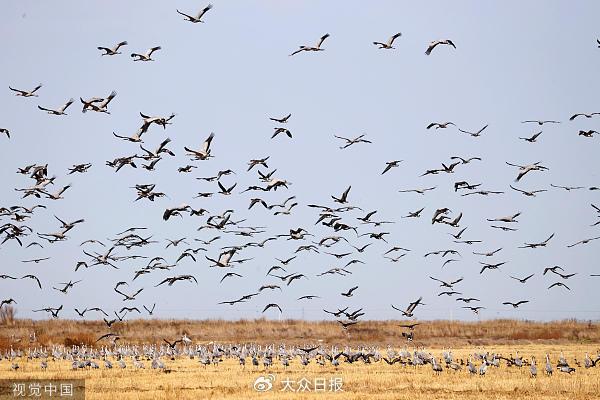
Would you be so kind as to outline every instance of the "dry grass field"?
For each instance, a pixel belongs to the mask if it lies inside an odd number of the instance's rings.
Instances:
[[[102,367],[98,370],[72,371],[69,361],[49,362],[48,371],[40,372],[39,362],[22,362],[20,370],[16,372],[10,371],[8,361],[0,362],[0,378],[41,378],[45,379],[68,378],[82,378],[86,380],[86,399],[130,400],[135,399],[241,399],[303,399],[307,398],[324,399],[482,399],[600,399],[600,367],[589,369],[579,368],[571,375],[557,372],[551,377],[541,375],[535,379],[529,378],[529,368],[506,367],[503,362],[500,368],[490,368],[485,376],[471,376],[464,370],[456,373],[445,371],[439,376],[435,375],[430,366],[412,367],[391,366],[382,362],[366,365],[361,362],[352,365],[343,363],[337,370],[331,366],[320,367],[313,362],[305,368],[296,360],[286,369],[278,364],[266,371],[262,368],[254,369],[248,365],[243,371],[236,360],[227,360],[217,367],[211,366],[204,368],[195,360],[165,361],[171,373],[158,372],[149,368],[149,361],[144,370],[134,370],[129,364],[126,370],[107,370]],[[528,359],[532,354],[543,361],[546,351],[554,354],[556,358],[562,349],[569,360],[582,358],[585,352],[596,348],[577,345],[552,346],[548,345],[523,345],[518,348]],[[282,392],[284,379],[297,382],[305,377],[310,383],[311,392]],[[263,393],[255,391],[252,384],[258,377],[270,373],[275,376],[272,390]],[[314,379],[325,379],[328,386],[330,378],[342,378],[341,392],[334,392],[328,387],[323,391],[314,391]],[[457,357],[466,358],[473,348],[460,348],[453,351]],[[509,346],[494,346],[491,350],[507,353],[515,350]],[[430,348],[434,354],[441,354],[441,349]],[[298,390],[298,384],[294,383],[291,388]],[[537,366],[543,371],[543,362]]]
[[[239,342],[306,344],[320,340],[327,344],[359,344],[382,345],[395,344],[406,341],[401,334],[400,321],[365,321],[344,332],[335,321],[271,320],[264,319],[231,321],[217,320],[166,320],[132,319],[115,323],[110,330],[119,334],[124,342],[136,344],[162,342],[162,338],[173,339],[186,334],[197,342],[204,343],[211,341],[226,343]],[[520,343],[600,343],[600,323],[570,320],[547,322],[537,322],[505,319],[476,322],[446,321],[421,321],[415,332],[415,344],[427,346],[459,346]],[[26,342],[30,333],[36,332],[37,343],[44,345],[77,345],[82,344],[93,345],[98,337],[109,330],[102,321],[48,320],[37,321],[25,319],[16,319],[9,324],[0,324],[0,351],[11,345],[11,335]]]
[[[451,347],[456,360],[466,360],[474,351],[489,351],[507,356],[518,351],[527,360],[535,355],[539,372],[537,379],[530,378],[529,365],[522,368],[508,367],[503,360],[499,368],[490,367],[485,376],[469,375],[465,367],[457,372],[445,369],[438,377],[429,365],[417,367],[386,364],[382,361],[369,364],[341,362],[337,368],[329,363],[320,367],[314,360],[304,367],[295,356],[286,369],[277,358],[271,368],[253,367],[249,360],[244,370],[235,358],[225,358],[220,365],[203,367],[197,359],[161,357],[168,372],[153,370],[149,361],[142,358],[145,368],[136,370],[128,359],[126,369],[106,369],[99,359],[100,369],[72,370],[70,361],[48,359],[48,369],[40,370],[40,360],[17,359],[19,370],[11,371],[11,360],[0,360],[0,378],[36,379],[85,378],[86,399],[132,400],[137,399],[439,399],[600,399],[600,366],[587,369],[582,366],[586,352],[594,358],[600,347],[600,326],[596,323],[569,321],[546,323],[504,320],[469,323],[442,321],[424,322],[417,328],[415,343],[407,344],[400,335],[397,321],[381,321],[365,322],[346,336],[338,326],[328,322],[284,321],[158,321],[134,320],[111,328],[122,336],[125,343],[138,344],[160,343],[163,338],[175,339],[185,333],[197,343],[205,345],[211,341],[222,343],[309,344],[321,339],[325,346],[366,345],[379,346],[381,354],[385,355],[387,344],[412,351],[414,344],[422,345],[440,360],[444,348]],[[108,331],[100,322],[15,320],[13,325],[0,327],[0,339],[4,346],[26,349],[31,346],[93,344],[97,336]],[[549,353],[555,366],[561,351],[576,370],[572,375],[555,371],[551,378],[544,374],[545,354]],[[258,393],[253,386],[255,379],[272,373],[272,390]],[[334,392],[329,385],[334,378],[341,379],[341,391]],[[38,344],[30,344],[27,336],[32,330],[36,331]],[[287,379],[293,391],[282,391]],[[299,383],[304,377],[305,391],[299,392]]]

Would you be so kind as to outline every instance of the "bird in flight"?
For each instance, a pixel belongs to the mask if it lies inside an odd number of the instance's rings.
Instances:
[[[518,281],[523,284],[527,282],[527,280],[534,276],[534,274],[531,274],[523,278],[519,278],[512,276],[509,277]]]
[[[537,243],[525,243],[524,246],[520,246],[519,248],[531,248],[546,247],[546,246],[550,240],[554,237],[555,233],[553,233],[545,240],[541,242]]]
[[[582,116],[589,119],[590,118],[591,118],[595,115],[600,115],[600,112],[595,112],[591,113],[577,113],[572,115],[569,119],[571,121],[575,120],[578,117]]]
[[[73,105],[74,99],[70,98],[61,108],[57,109],[50,109],[42,107],[38,105],[38,109],[45,111],[49,114],[58,116],[61,115],[67,115],[65,111],[72,103]]]
[[[27,97],[39,97],[36,93],[42,86],[41,82],[39,85],[34,88],[34,89],[29,91],[25,90],[16,89],[9,86],[9,89],[15,92],[16,92],[16,96]]]
[[[459,131],[463,133],[466,133],[473,137],[477,137],[481,136],[481,134],[488,126],[487,124],[481,128],[477,131],[473,132],[464,130],[459,128]]]
[[[320,38],[316,45],[317,46],[304,46],[306,45],[299,46],[298,50],[295,51],[290,54],[290,56],[293,56],[301,52],[308,51],[323,51],[325,50],[321,47],[323,43],[330,35],[331,34],[327,33]]]
[[[117,55],[122,53],[118,51],[122,46],[124,46],[128,45],[128,41],[122,41],[114,46],[113,48],[101,47],[97,47],[98,50],[104,51],[104,53],[100,55],[102,56],[112,56]]]
[[[346,204],[347,202],[347,198],[351,188],[351,186],[349,186],[342,194],[339,198],[332,196],[331,197],[334,201],[335,202],[342,204]]]
[[[447,127],[451,125],[453,126],[457,126],[452,122],[433,122],[428,125],[427,125],[426,129],[428,129],[428,130],[432,128],[439,129],[444,129],[449,128]]]
[[[377,46],[378,46],[379,49],[394,49],[393,44],[396,39],[402,35],[400,32],[398,32],[390,37],[387,41],[386,43],[375,41],[372,43]]]
[[[589,131],[580,130],[578,134],[579,136],[583,136],[588,138],[592,138],[594,134],[598,134],[600,132],[593,130],[587,130]]]
[[[545,192],[548,190],[544,189],[543,189],[528,191],[513,187],[512,185],[509,185],[511,189],[515,190],[515,191],[519,192],[528,197],[536,197],[536,194],[539,193]]]
[[[541,135],[543,131],[541,131],[534,134],[530,137],[519,137],[519,139],[526,141],[530,143],[532,143],[536,142],[537,138]]]
[[[382,173],[380,174],[382,175],[389,171],[392,168],[398,167],[399,165],[403,160],[394,160],[392,161],[386,162],[386,166]]]
[[[392,305],[392,308],[396,310],[402,312],[403,316],[410,317],[408,318],[413,317],[413,313],[415,309],[418,305],[423,305],[422,300],[422,295],[421,297],[415,301],[410,303],[407,308],[406,310],[402,310]]]
[[[595,237],[587,239],[584,239],[572,244],[566,246],[569,248],[571,248],[581,244],[586,244],[592,241],[600,239],[600,235],[599,237]]]
[[[567,289],[567,290],[571,290],[567,285],[561,282],[556,282],[552,284],[548,287],[548,290],[554,287],[563,287]]]
[[[551,183],[550,186],[556,188],[563,189],[568,192],[572,191],[573,190],[577,190],[584,189],[584,187],[580,186],[569,186],[555,185]]]
[[[457,48],[456,47],[452,40],[448,39],[444,39],[446,40],[436,40],[431,42],[425,52],[426,55],[430,55],[433,50],[434,49],[439,45],[447,45],[451,46],[455,49]]]
[[[524,120],[526,121],[522,121],[522,123],[535,123],[541,126],[542,125],[549,123],[550,124],[560,124],[560,122],[559,121],[551,120]]]
[[[203,23],[205,22],[201,20],[205,13],[212,9],[212,4],[209,4],[199,12],[196,16],[192,16],[184,13],[176,9],[177,13],[185,17],[184,19],[193,23]]]
[[[435,185],[434,187],[423,188],[419,189],[415,189],[399,190],[400,193],[407,193],[412,192],[417,193],[423,195],[426,193],[424,192],[430,191],[436,189]]]
[[[155,60],[151,58],[154,52],[162,49],[161,46],[157,46],[150,48],[145,54],[135,53],[131,53],[130,57],[134,58],[134,61],[142,61],[146,62],[149,61],[153,61]]]
[[[515,303],[507,301],[502,303],[504,305],[510,305],[514,308],[518,308],[520,305],[525,304],[529,302],[528,300],[521,300]]]
[[[271,308],[275,308],[278,309],[282,314],[282,310],[281,308],[278,304],[274,303],[268,303],[264,308],[262,312],[263,314],[266,311]]]
[[[345,297],[352,297],[353,295],[353,293],[357,288],[358,290],[358,286],[355,286],[351,288],[346,292],[342,292],[341,295]]]
[[[347,138],[335,135],[333,136],[346,142],[346,144],[342,146],[340,146],[340,149],[345,149],[355,144],[360,143],[372,143],[372,142],[363,138],[367,135],[363,134],[359,136],[354,138]]]
[[[293,114],[289,113],[287,116],[280,118],[276,118],[272,117],[268,118],[272,121],[282,124],[286,124],[291,116]]]

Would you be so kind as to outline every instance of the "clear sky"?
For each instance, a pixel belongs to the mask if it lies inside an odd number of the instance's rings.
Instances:
[[[600,235],[600,226],[590,227],[598,218],[589,203],[600,205],[600,192],[587,189],[600,184],[598,157],[600,137],[586,138],[577,135],[578,130],[600,129],[600,116],[568,120],[574,112],[598,112],[600,50],[596,43],[600,3],[593,1],[418,1],[216,1],[201,25],[185,22],[175,9],[195,15],[207,2],[145,1],[5,1],[0,14],[1,53],[0,128],[10,128],[11,140],[0,134],[0,206],[44,204],[27,223],[36,232],[56,232],[60,227],[53,214],[65,220],[86,219],[68,234],[70,240],[27,249],[11,240],[0,246],[0,273],[17,276],[32,272],[41,278],[43,291],[29,281],[0,280],[0,299],[15,297],[19,317],[47,318],[33,309],[63,305],[62,318],[76,318],[73,308],[102,307],[108,311],[156,303],[156,318],[279,318],[275,309],[260,313],[268,302],[281,305],[284,318],[330,319],[321,309],[363,308],[367,319],[400,318],[390,304],[403,308],[421,295],[425,304],[415,314],[421,319],[448,318],[462,319],[510,317],[543,320],[567,318],[598,319],[600,308],[598,265],[600,240],[567,249],[568,244]],[[335,232],[315,223],[319,212],[306,204],[327,204],[351,184],[350,203],[365,210],[342,214],[344,222],[358,226],[359,233],[386,231],[388,244],[346,232],[342,234],[356,247],[373,242],[365,252],[340,260],[326,254],[302,253],[286,269],[309,276],[279,290],[267,291],[247,302],[233,306],[216,304],[255,292],[261,285],[282,283],[264,274],[280,258],[288,258],[302,242],[282,240],[240,252],[239,258],[255,258],[228,271],[210,267],[200,251],[197,264],[187,258],[171,271],[157,271],[130,281],[147,260],[123,261],[117,270],[102,266],[74,271],[77,261],[89,260],[78,244],[90,238],[104,241],[130,226],[145,226],[159,243],[137,250],[117,249],[116,255],[164,256],[171,264],[187,246],[165,249],[167,238],[210,239],[217,231],[195,231],[207,217],[161,218],[164,209],[184,203],[216,213],[235,208],[234,220],[247,219],[242,225],[266,226],[266,233],[249,238],[219,233],[223,238],[210,246],[207,256],[217,257],[222,246],[246,244],[302,226],[318,240]],[[153,126],[143,137],[145,147],[152,149],[169,136],[175,157],[164,156],[154,172],[126,167],[116,174],[105,161],[142,152],[137,144],[118,140],[111,134],[132,135],[141,125],[140,112],[155,115],[178,114],[166,130]],[[49,175],[58,177],[50,192],[71,183],[63,201],[22,199],[14,189],[34,184],[15,170],[32,163],[49,164]],[[245,172],[249,159],[267,157],[276,177],[293,182],[288,191],[239,193],[248,186],[260,184],[255,171]],[[438,296],[439,287],[429,276],[447,280],[465,277],[454,289],[486,306],[478,318],[451,297]],[[450,207],[453,217],[462,212],[463,239],[483,240],[473,246],[453,243],[451,226],[430,223],[435,208]],[[237,173],[221,179],[225,187],[238,182],[233,195],[193,200],[197,192],[217,191],[217,183],[195,180],[229,167]],[[249,198],[262,197],[271,205],[295,194],[300,205],[288,216],[277,216],[259,206],[248,211]],[[105,97],[112,90],[119,92],[109,106],[110,114],[82,113],[78,98]],[[451,156],[480,156],[484,161],[457,166],[454,173],[420,177],[425,170],[448,164]],[[191,162],[182,147],[198,148],[211,131],[215,133],[211,161]],[[504,191],[500,196],[461,196],[452,189],[454,181],[482,183],[481,189]],[[153,183],[169,197],[135,202],[134,184]],[[514,232],[496,231],[486,219],[522,212]],[[546,287],[562,278],[541,271],[556,264],[577,275],[565,281],[571,290]],[[541,161],[550,170],[530,173],[515,185],[517,170],[504,162],[525,164]],[[454,129],[425,130],[433,122],[452,121],[467,131],[490,125],[478,139]],[[267,117],[293,114],[287,126],[294,136],[269,139],[276,125]],[[130,282],[125,292],[145,288],[135,302],[125,302],[111,289],[121,279]],[[331,267],[342,267],[353,256],[366,263],[351,265],[352,275],[315,277]],[[462,255],[442,269],[440,256],[422,257],[431,250],[458,249]],[[371,142],[340,150],[334,134],[351,138],[365,132]],[[326,32],[325,51],[287,56],[300,45],[312,45]],[[128,54],[159,45],[154,62],[134,63]],[[377,209],[374,218],[397,222],[379,227],[362,226],[355,218]],[[35,106],[58,107],[71,97],[77,99],[64,116],[49,116]],[[164,277],[192,273],[200,284],[185,282],[154,288]],[[381,256],[394,244],[413,250],[395,264]],[[122,56],[102,57],[96,46],[110,47],[127,39]],[[7,86],[30,89],[43,82],[37,98],[15,97]],[[378,50],[371,42],[384,40],[400,31],[394,50]],[[430,40],[451,39],[458,47],[438,46],[429,57],[424,54]],[[88,173],[67,176],[67,167],[88,161],[93,164]],[[555,232],[555,236],[544,249],[518,249],[525,242],[540,242]],[[526,189],[548,189],[533,199],[509,189],[510,184]],[[480,273],[480,261],[507,262],[499,270]],[[556,119],[563,123],[540,127],[519,122],[529,119]],[[62,282],[81,280],[66,296],[52,288]],[[381,176],[386,160],[403,160],[401,165]],[[397,190],[438,186],[423,196]],[[500,303],[524,299],[531,301],[517,310]],[[404,214],[424,207],[421,219],[402,219]],[[504,248],[490,260],[471,254]],[[320,251],[344,252],[353,248],[342,243]],[[543,131],[536,144],[517,139]],[[199,167],[187,175],[176,171],[187,163]],[[586,187],[569,193],[549,184]],[[20,262],[40,256],[52,258],[36,265]],[[244,275],[218,283],[225,271]],[[508,277],[534,275],[525,285]],[[360,286],[349,299],[339,295],[353,286]],[[296,301],[302,295],[319,295],[320,299]],[[100,246],[86,245],[88,251],[105,252]]]

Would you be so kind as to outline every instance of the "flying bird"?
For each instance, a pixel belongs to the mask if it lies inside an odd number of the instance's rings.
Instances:
[[[177,13],[185,17],[184,19],[193,23],[203,23],[205,22],[201,20],[205,13],[209,11],[213,7],[212,4],[209,4],[199,12],[196,16],[192,16],[184,13],[176,9]]]
[[[123,41],[116,44],[113,48],[101,47],[97,47],[98,50],[104,51],[105,52],[102,54],[100,55],[105,56],[111,56],[120,54],[122,53],[118,51],[122,46],[126,46],[128,43],[127,41]]]
[[[526,121],[522,121],[522,123],[535,123],[541,126],[542,125],[549,123],[552,124],[560,124],[560,122],[559,121],[551,120],[524,120]]]
[[[382,173],[380,174],[382,175],[389,171],[392,168],[398,167],[399,165],[403,160],[394,160],[392,161],[386,162],[386,166]]]
[[[390,37],[385,43],[376,41],[373,42],[374,45],[378,46],[379,49],[394,49],[393,44],[396,39],[402,35],[400,32],[398,32]]]
[[[349,186],[342,194],[339,198],[332,196],[331,197],[334,201],[335,202],[342,204],[346,204],[348,195],[351,188],[351,186]]]
[[[32,90],[28,91],[26,90],[16,89],[9,86],[9,89],[15,92],[16,92],[16,96],[27,97],[40,97],[36,93],[42,86],[41,82],[38,86],[37,86]]]
[[[61,115],[67,115],[65,112],[68,107],[74,102],[74,98],[70,98],[64,105],[58,109],[50,109],[42,107],[38,105],[38,109],[45,111],[49,114],[58,116]]]
[[[263,313],[270,308],[274,308],[278,309],[282,314],[282,310],[281,308],[278,304],[272,303],[268,303],[264,308],[262,312]]]
[[[150,48],[145,54],[135,53],[131,53],[130,57],[134,58],[134,61],[146,61],[144,62],[150,61],[154,61],[154,59],[152,59],[152,55],[154,52],[162,49],[161,46],[157,46]]]
[[[355,286],[351,288],[346,292],[342,292],[341,295],[345,297],[352,297],[353,295],[353,293],[357,288],[358,290],[358,286]]]
[[[519,248],[531,248],[546,247],[546,246],[550,240],[554,237],[555,234],[553,232],[547,239],[542,242],[536,243],[525,243],[524,246],[520,246]]]
[[[439,129],[446,129],[449,125],[456,126],[453,122],[433,122],[428,125],[427,125],[426,129],[428,129],[428,130],[432,128]]]
[[[505,305],[510,305],[514,308],[518,308],[520,305],[525,304],[529,302],[528,300],[522,300],[515,303],[506,301],[501,304]]]
[[[346,142],[346,144],[342,146],[338,147],[341,149],[345,149],[355,144],[360,143],[372,143],[372,142],[363,138],[367,135],[366,134],[362,134],[357,137],[353,138],[347,138],[335,135],[333,136]]]
[[[542,131],[541,131],[534,134],[530,137],[519,137],[519,139],[532,143],[536,142],[537,138],[542,134]]]
[[[298,50],[295,51],[290,54],[290,56],[293,56],[301,52],[308,51],[324,51],[323,47],[322,49],[321,47],[323,43],[323,42],[331,35],[327,33],[320,38],[316,45],[317,46],[304,46],[306,45],[299,46]]]
[[[425,52],[426,55],[430,55],[433,50],[434,49],[439,45],[447,45],[451,46],[455,49],[457,48],[456,47],[454,43],[450,39],[447,39],[443,40],[438,40],[430,42],[429,46],[428,47]]]
[[[591,118],[595,115],[600,115],[600,112],[595,112],[591,113],[577,113],[572,115],[569,119],[571,121],[575,120],[577,117],[582,116],[589,119],[590,118]]]
[[[566,246],[569,248],[582,244],[586,244],[592,241],[600,239],[600,235],[599,237],[595,237],[582,240],[579,241],[575,243]]]
[[[571,290],[568,286],[561,282],[556,282],[552,284],[547,288],[550,289],[554,287],[563,287],[567,289],[567,290]]]
[[[527,280],[534,276],[534,274],[531,274],[523,278],[519,278],[512,276],[509,277],[518,281],[523,284],[527,282]]]
[[[459,128],[459,131],[463,133],[466,133],[473,137],[477,137],[481,136],[481,134],[488,126],[487,124],[481,128],[477,131],[473,132],[464,130]]]
[[[282,124],[286,124],[291,116],[293,114],[289,113],[287,116],[280,118],[276,118],[272,117],[268,118],[272,121]]]
[[[413,313],[415,309],[418,305],[422,305],[422,295],[420,298],[415,301],[410,303],[407,308],[408,309],[404,310],[399,309],[393,305],[392,304],[392,308],[396,310],[402,312],[403,316],[410,317],[408,318],[413,317]]]

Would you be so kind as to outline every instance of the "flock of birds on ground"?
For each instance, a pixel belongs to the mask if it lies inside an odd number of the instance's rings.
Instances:
[[[362,263],[361,255],[382,243],[387,247],[381,256],[393,263],[399,262],[412,251],[400,245],[388,244],[392,239],[384,227],[397,222],[379,219],[376,211],[367,211],[352,202],[352,186],[345,186],[321,204],[305,204],[317,213],[313,223],[330,232],[317,238],[316,228],[293,226],[285,233],[269,234],[266,226],[254,226],[236,217],[238,210],[211,210],[185,203],[164,208],[161,217],[168,224],[180,218],[204,220],[197,230],[217,232],[210,238],[186,237],[166,239],[166,247],[144,226],[130,227],[115,234],[107,240],[88,238],[81,241],[82,259],[75,263],[74,272],[78,277],[55,283],[42,283],[35,273],[27,272],[17,275],[0,274],[5,286],[25,282],[40,290],[47,286],[66,295],[84,279],[86,268],[105,268],[109,271],[122,269],[127,262],[139,265],[128,280],[115,281],[113,292],[127,305],[118,310],[106,310],[99,306],[74,307],[80,317],[103,318],[109,331],[97,340],[117,342],[121,336],[111,328],[129,315],[153,314],[157,303],[138,304],[138,294],[166,286],[199,283],[194,275],[176,273],[182,263],[195,263],[224,271],[218,284],[244,277],[240,264],[252,262],[251,251],[266,251],[276,254],[276,244],[282,241],[298,243],[294,252],[275,257],[277,263],[266,271],[264,284],[253,291],[222,299],[218,303],[225,307],[252,301],[259,302],[262,313],[283,311],[279,304],[269,300],[269,292],[281,291],[300,282],[327,276],[347,277]],[[17,172],[31,183],[13,189],[33,203],[0,207],[0,246],[19,246],[24,249],[47,249],[76,235],[79,225],[85,223],[84,218],[69,219],[56,216],[57,228],[54,232],[35,232],[29,223],[43,210],[50,211],[53,203],[67,198],[70,189],[78,184],[61,184],[64,178],[46,162],[21,166]],[[431,364],[434,370],[441,370],[441,365],[429,354],[415,351],[412,360],[408,352],[381,357],[377,351],[364,350],[354,353],[318,350],[233,347],[225,349],[158,347],[121,347],[117,355],[107,347],[99,351],[83,348],[68,352],[52,349],[52,357],[59,359],[71,357],[78,368],[84,360],[118,357],[121,364],[125,358],[144,357],[156,360],[161,356],[182,355],[198,356],[203,362],[216,364],[222,356],[256,359],[262,357],[265,364],[277,355],[283,363],[296,356],[307,362],[311,359],[336,362],[342,355],[348,363],[360,359],[366,362],[382,360],[392,363]],[[279,200],[270,199],[278,192],[291,190],[291,182],[279,176],[267,155],[248,160],[246,174],[256,181],[242,189],[228,180],[242,173],[231,169],[220,170],[210,176],[194,178],[214,185],[214,190],[198,192],[196,201],[215,196],[240,196],[249,192],[248,210],[263,209],[281,218],[294,214],[294,208],[302,206],[292,192]],[[463,251],[480,257],[480,274],[499,269],[507,262],[496,259],[503,252],[501,247],[472,251],[469,247],[482,241],[464,237],[467,227],[460,224],[464,213],[444,207],[433,210],[418,209],[401,216],[407,219],[429,219],[430,224],[449,228],[452,246],[425,253],[424,258],[439,257],[443,267],[458,260]],[[131,135],[113,134],[115,138],[135,147],[135,154],[116,157],[105,164],[117,173],[125,168],[143,168],[151,174],[165,157],[176,157],[171,138],[163,139],[157,147],[146,144],[145,140],[155,136],[154,128],[166,129],[176,122],[177,115],[154,116],[141,113],[141,127]],[[503,195],[507,189],[531,198],[551,190],[596,190],[600,188],[551,184],[551,188],[529,188],[527,177],[548,172],[550,168],[541,162],[519,164],[506,162],[514,171],[514,182],[499,190],[486,189],[480,183],[457,180],[452,185],[454,191],[462,196],[484,196]],[[187,159],[176,172],[189,175],[201,166],[206,170],[219,151],[212,152],[219,135],[210,132],[200,144],[183,146]],[[478,299],[459,292],[463,277],[447,280],[430,276],[442,289],[436,296],[446,296],[462,304],[462,308],[477,314],[485,308]],[[522,276],[509,276],[524,286],[535,275],[551,276],[547,289],[570,291],[569,280],[579,274],[556,265]],[[366,313],[363,308],[352,309],[342,304],[323,309],[324,315],[333,315],[344,330],[356,325]],[[421,176],[453,174],[483,160],[481,156],[456,156],[438,167],[426,170]],[[548,232],[547,236],[535,238],[522,244],[521,249],[538,249],[554,244],[569,248],[592,244],[599,236],[582,238],[568,243],[556,243],[555,232]],[[81,111],[109,114],[118,94],[112,90],[105,97],[79,98]],[[319,254],[341,264],[309,277],[301,268],[303,254]],[[138,183],[133,186],[136,201],[152,202],[169,196],[159,190],[159,183]],[[272,140],[292,140],[294,135],[288,127],[294,116],[269,116],[273,126]],[[487,218],[491,228],[505,232],[516,231],[522,211],[507,215]],[[424,123],[427,132],[452,129],[476,139],[484,134],[488,124],[477,130],[460,129],[451,121]],[[403,305],[390,305],[401,317],[414,318],[419,307],[425,305],[423,297],[405,300]],[[350,138],[335,134],[341,152],[351,147],[375,145],[366,134]],[[38,109],[54,117],[66,116],[78,103],[72,98],[58,108],[37,104]],[[183,247],[177,258],[169,261],[158,254],[152,257],[134,254],[137,249],[148,248],[154,251]],[[451,39],[431,41],[424,53],[429,56],[441,51],[459,51]],[[313,45],[302,45],[288,55],[323,52],[330,34],[325,34]],[[43,84],[32,89],[9,87],[12,92],[26,101],[43,95]],[[65,304],[45,305],[31,311],[57,319],[65,308]],[[144,53],[130,53],[134,62],[153,62],[162,46],[154,46]],[[194,16],[176,10],[190,23],[204,23],[213,5],[208,5]],[[97,47],[106,58],[118,56],[129,42],[123,41],[112,47]],[[402,33],[396,33],[385,42],[372,42],[379,50],[393,50]],[[402,189],[398,192],[425,195],[439,189],[436,185]],[[80,163],[65,171],[68,176],[84,174],[93,167],[91,163]],[[390,160],[381,165],[381,175],[391,174],[404,160]],[[572,123],[600,116],[600,112],[574,113],[568,120]],[[524,124],[540,128],[561,123],[557,120],[525,120]],[[531,301],[523,298],[507,298],[501,305],[517,308]],[[339,293],[340,299],[349,298],[362,290],[354,283]],[[600,207],[591,203],[591,226],[600,226]],[[476,356],[484,366],[497,364],[499,358],[489,354]],[[23,259],[24,266],[49,262],[51,256]],[[0,298],[0,308],[19,304],[19,298]],[[541,138],[542,131],[537,131],[520,139],[532,144]],[[408,330],[403,335],[411,340],[418,322],[400,325]],[[579,130],[578,135],[587,140],[598,134],[596,130]],[[450,352],[445,354],[446,365],[453,369],[466,363],[454,363]],[[310,291],[296,300],[303,302],[321,298]],[[48,351],[39,349],[31,352],[32,357],[49,357]],[[218,246],[225,237],[239,242],[231,246]],[[19,132],[0,128],[7,140]],[[473,365],[470,360],[466,365],[471,372]],[[531,359],[532,373],[536,362]],[[518,365],[516,358],[509,362]]]
[[[286,370],[294,361],[305,367],[312,363],[322,367],[331,366],[337,370],[342,364],[366,364],[385,363],[389,365],[397,364],[402,367],[419,367],[430,366],[434,374],[438,375],[445,370],[455,373],[463,371],[471,375],[486,375],[488,368],[500,368],[503,363],[508,368],[520,370],[528,367],[530,376],[535,379],[539,373],[535,356],[526,359],[516,351],[507,356],[482,349],[475,350],[465,359],[455,357],[451,349],[443,349],[440,358],[421,347],[415,347],[411,353],[407,347],[397,350],[390,346],[384,350],[374,346],[343,347],[318,345],[314,346],[300,346],[245,344],[219,344],[212,342],[205,345],[193,344],[192,340],[184,334],[181,339],[171,342],[165,340],[165,344],[144,345],[106,346],[95,348],[83,345],[70,347],[58,346],[47,348],[42,346],[30,348],[25,351],[11,349],[0,355],[0,366],[4,357],[10,365],[10,369],[16,371],[20,369],[18,358],[28,363],[38,361],[40,370],[47,370],[49,366],[61,361],[70,361],[72,370],[87,370],[100,369],[102,364],[104,369],[121,369],[132,368],[136,370],[146,369],[149,361],[149,368],[167,373],[174,371],[166,364],[177,360],[196,359],[205,368],[210,365],[217,367],[225,360],[231,359],[239,361],[240,368],[245,369],[247,363],[251,363],[253,370],[268,370],[279,365]],[[600,365],[600,349],[595,357],[585,353],[583,364],[575,358],[570,363],[561,351],[555,366],[550,355],[546,353],[543,373],[551,377],[555,371],[571,375],[579,368],[590,369]]]

